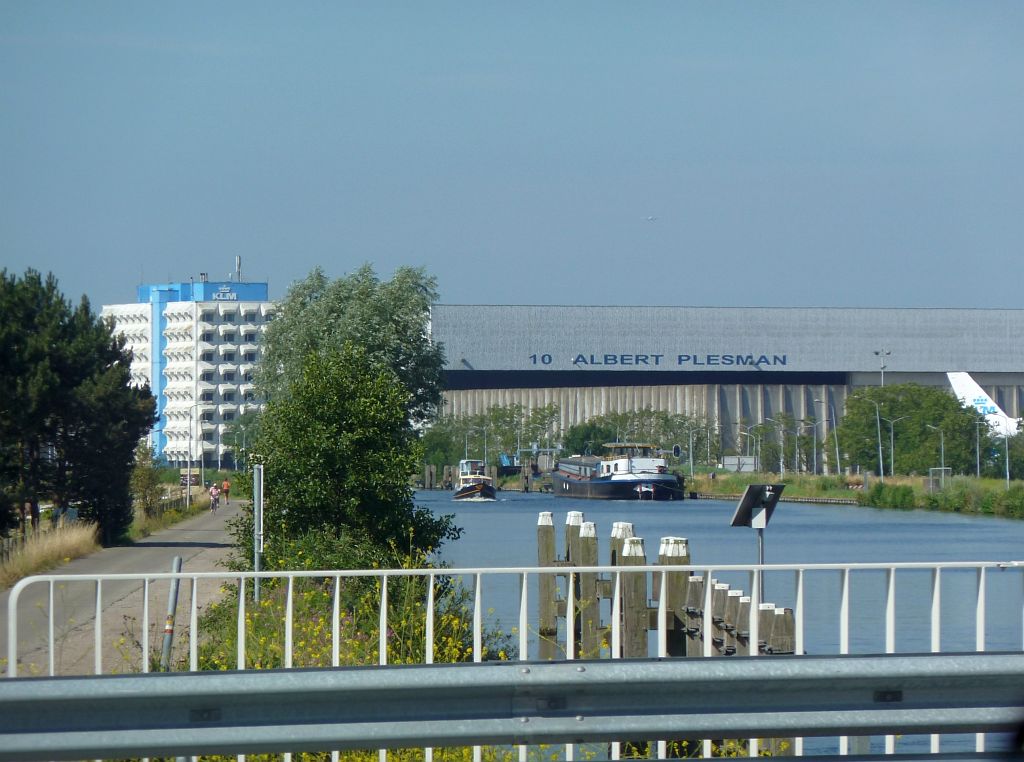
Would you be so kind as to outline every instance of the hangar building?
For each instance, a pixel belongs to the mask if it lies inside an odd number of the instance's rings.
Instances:
[[[691,416],[717,426],[725,447],[735,447],[740,425],[750,425],[779,414],[826,422],[830,428],[843,414],[845,399],[856,387],[909,382],[949,388],[946,372],[967,371],[1011,418],[1021,416],[1024,377],[1024,310],[992,309],[929,309],[741,308],[629,306],[566,306],[434,305],[431,314],[431,337],[444,345],[447,360],[445,413],[458,416],[479,413],[493,406],[518,403],[527,410],[553,402],[559,404],[562,429],[600,414],[650,408]]]

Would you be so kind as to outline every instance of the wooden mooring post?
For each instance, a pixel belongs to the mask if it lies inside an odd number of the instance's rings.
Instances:
[[[638,658],[658,655],[649,653],[648,633],[658,629],[658,613],[663,583],[667,624],[666,653],[670,656],[703,656],[705,638],[709,638],[712,654],[723,656],[752,654],[748,628],[751,597],[723,582],[682,571],[648,574],[626,572],[625,567],[646,566],[647,562],[644,539],[635,536],[632,523],[614,521],[609,541],[610,566],[624,567],[620,580],[621,643],[619,657]],[[614,603],[615,579],[590,572],[574,572],[572,568],[600,566],[596,524],[585,521],[582,512],[570,511],[566,517],[562,558],[556,557],[556,537],[552,512],[541,512],[538,521],[538,566],[560,569],[541,576],[539,584],[539,657],[548,661],[557,658],[559,653],[586,660],[612,656],[611,621],[601,619],[606,611],[615,611],[614,605],[602,607],[602,600]],[[794,653],[794,619],[792,610],[761,601],[758,605],[758,653],[789,654]],[[692,565],[690,542],[684,537],[663,537],[660,542],[657,564],[667,566]],[[564,643],[564,634],[572,630],[573,643]],[[568,616],[573,616],[572,627],[568,627]]]

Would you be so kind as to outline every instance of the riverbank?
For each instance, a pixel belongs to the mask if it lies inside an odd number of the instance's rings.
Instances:
[[[748,484],[767,483],[782,483],[786,485],[783,500],[789,502],[849,504],[900,510],[918,509],[1024,519],[1024,484],[1000,480],[962,476],[951,477],[938,485],[926,478],[905,476],[889,477],[883,482],[870,476],[841,476],[788,475],[781,478],[775,473],[738,473],[723,474],[715,472],[713,479],[711,473],[697,474],[687,484],[687,490],[705,499],[739,499]]]

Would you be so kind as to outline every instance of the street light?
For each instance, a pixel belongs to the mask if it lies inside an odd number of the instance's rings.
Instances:
[[[944,458],[944,433],[942,428],[928,424],[926,424],[927,427],[936,430],[940,433],[940,489],[944,489],[944,475],[945,471]]]
[[[884,372],[886,368],[885,357],[891,355],[891,351],[886,349],[882,349],[880,350],[875,350],[874,354],[879,357],[880,365],[880,386],[884,387]]]
[[[976,431],[976,477],[980,479],[980,426],[987,426],[987,421],[983,419],[975,421]]]
[[[883,417],[882,420],[886,420],[889,425],[890,431],[890,476],[895,475],[894,462],[894,426],[896,422],[907,418],[910,416],[902,416],[895,419],[888,419]]]
[[[785,473],[784,455],[785,443],[784,436],[785,432],[783,428],[784,424],[777,420],[766,416],[765,421],[770,421],[779,426],[780,442],[779,464],[780,470],[780,477],[784,477]]]
[[[877,435],[878,457],[880,482],[884,483],[884,464],[881,440],[880,425],[880,411],[878,403],[869,398],[861,396],[854,396],[854,398],[863,400],[869,402],[875,406],[876,410],[876,429]]]
[[[186,488],[186,509],[190,508],[191,502],[191,489],[192,485],[191,481],[193,453],[193,411],[198,407],[200,403],[193,403],[189,408],[189,415],[188,430],[189,434],[188,441],[188,452]]]
[[[800,424],[800,428],[808,427],[812,428],[812,470],[815,475],[817,475],[818,468],[817,457],[817,442],[816,438],[817,432],[817,425],[823,422],[811,420],[812,421],[802,421]]]
[[[821,399],[815,398],[814,402],[827,404],[830,410],[831,414],[832,431],[834,436],[835,450],[835,472],[837,475],[841,472],[840,462],[838,436],[836,425],[836,418],[834,405],[829,401]]]

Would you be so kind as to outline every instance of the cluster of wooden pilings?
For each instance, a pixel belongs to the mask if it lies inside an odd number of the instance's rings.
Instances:
[[[611,612],[621,612],[620,658],[642,658],[659,655],[650,653],[648,632],[657,631],[661,584],[665,584],[668,656],[703,656],[705,638],[710,638],[712,656],[751,655],[753,651],[748,635],[751,597],[723,582],[686,571],[620,574],[619,605],[614,606],[615,584],[612,578],[593,572],[572,572],[573,568],[600,566],[596,524],[584,521],[582,512],[570,511],[565,522],[564,556],[556,556],[556,536],[552,512],[540,512],[537,528],[539,567],[564,567],[565,573],[539,575],[539,658],[554,660],[569,652],[563,633],[573,633],[573,658],[601,658],[612,654],[611,625],[602,619],[602,601],[612,601]],[[792,609],[776,607],[773,603],[759,603],[757,653],[790,654],[794,653],[794,619]],[[634,536],[631,522],[615,522],[611,531],[608,565],[626,567],[648,565],[643,538]],[[686,566],[692,564],[687,538],[662,537],[656,566]],[[708,599],[706,585],[711,585],[710,611],[705,611]],[[565,619],[571,611],[574,618],[572,628]]]

